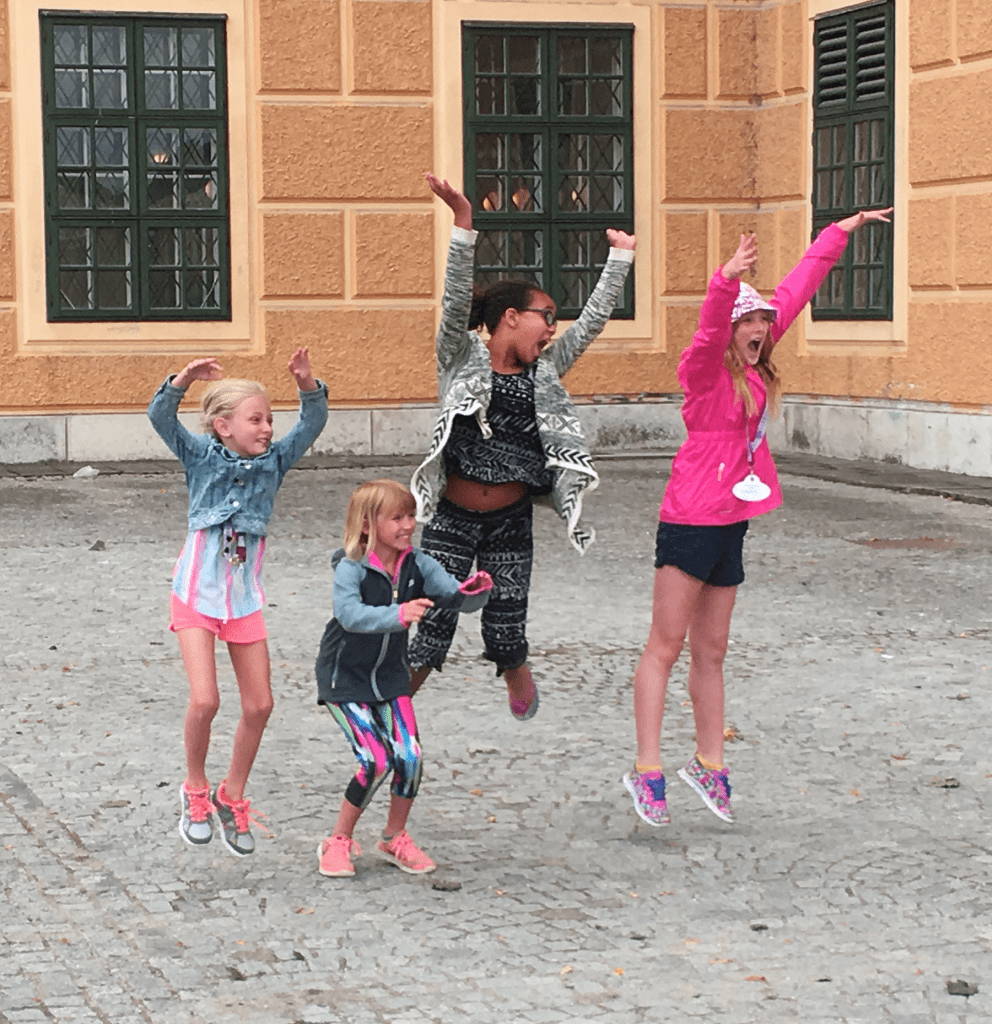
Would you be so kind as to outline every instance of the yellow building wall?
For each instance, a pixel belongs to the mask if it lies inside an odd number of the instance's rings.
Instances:
[[[702,0],[698,2],[480,2],[457,0],[101,0],[99,10],[223,13],[228,16],[233,320],[228,324],[48,324],[45,318],[38,9],[81,9],[80,0],[0,0],[0,412],[136,411],[163,377],[196,355],[217,353],[230,374],[261,378],[279,402],[293,402],[292,382],[284,367],[295,345],[309,344],[316,372],[328,382],[332,405],[378,406],[431,402],[436,396],[433,349],[450,218],[423,185],[425,169],[462,180],[460,23],[469,20],[634,24],[636,260],[636,320],[613,323],[569,375],[567,386],[577,396],[674,393],[678,355],[691,338],[707,279],[746,229],[758,232],[760,255],[754,284],[766,291],[792,266],[810,239],[811,19],[849,5],[845,0]],[[776,355],[789,393],[922,400],[973,408],[990,402],[988,325],[992,317],[992,250],[985,238],[992,204],[992,7],[987,0],[898,0],[897,9],[895,316],[886,324],[795,323]]]

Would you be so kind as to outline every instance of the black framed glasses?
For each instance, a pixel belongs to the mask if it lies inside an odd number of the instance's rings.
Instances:
[[[526,307],[518,311],[523,312],[536,312],[542,315],[546,323],[549,328],[556,326],[558,320],[556,312],[549,308],[542,308]]]

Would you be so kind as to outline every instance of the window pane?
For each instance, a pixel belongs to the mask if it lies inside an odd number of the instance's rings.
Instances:
[[[215,270],[188,270],[183,274],[184,285],[185,307],[195,309],[214,309],[219,307],[219,277]]]
[[[147,177],[147,200],[149,208],[158,209],[174,209],[179,207],[178,186],[178,173],[149,173]]]
[[[57,162],[60,167],[87,167],[90,163],[90,137],[88,129],[81,127],[58,127],[56,135]]]
[[[146,133],[146,142],[148,166],[169,166],[179,164],[180,129],[176,128],[158,128],[148,129]]]
[[[176,28],[156,26],[157,27],[145,27],[143,32],[144,50],[144,58],[146,66],[169,67],[176,67],[178,63],[177,58],[177,32]]]
[[[128,136],[126,128],[101,128],[97,127],[94,134],[96,164],[106,167],[126,167],[128,163]]]
[[[560,113],[564,115],[582,116],[588,113],[588,105],[585,79],[571,79],[563,78],[559,80],[558,93],[558,108]]]
[[[145,71],[145,94],[146,104],[149,109],[178,109],[178,73],[174,71]]]
[[[476,170],[506,170],[506,150],[504,136],[500,134],[481,133],[476,136]]]
[[[53,42],[55,63],[59,65],[85,65],[89,63],[88,31],[86,26],[60,25],[55,25],[53,29]]]
[[[524,212],[540,212],[543,207],[542,183],[540,178],[522,177],[517,176],[512,178],[510,200],[514,209]]]
[[[477,38],[475,44],[475,69],[477,73],[490,73],[501,74],[505,71],[503,41],[503,36],[483,35]]]
[[[195,67],[206,68],[214,67],[215,63],[214,40],[214,31],[210,29],[201,29],[185,28],[182,33],[182,58],[184,67],[189,68]]]
[[[184,232],[184,254],[186,266],[204,266],[215,267],[219,265],[220,240],[218,229],[214,228],[186,228]]]
[[[478,207],[483,210],[492,212],[505,210],[504,204],[505,192],[503,185],[503,178],[476,176],[476,192]]]
[[[176,266],[180,263],[178,239],[178,233],[173,228],[153,228],[148,232],[150,261],[152,266]]]
[[[194,129],[188,128],[183,130],[182,137],[182,159],[185,166],[199,166],[208,167],[215,166],[217,161],[217,132],[213,129]]]
[[[481,115],[502,115],[505,111],[504,80],[500,78],[479,78],[476,82],[476,112]]]
[[[76,173],[58,172],[57,180],[58,208],[63,209],[84,209],[90,207],[89,178],[88,173]]]
[[[105,267],[112,266],[121,267],[130,265],[129,229],[125,228],[111,227],[102,227],[97,229],[96,262],[99,266]]]
[[[126,52],[125,31],[122,26],[102,26],[98,25],[93,27],[92,40],[92,65],[100,67],[124,67],[126,63]]]
[[[587,63],[586,39],[576,37],[559,37],[557,43],[558,65],[558,71],[560,75],[584,75],[588,72]]]
[[[95,178],[95,207],[103,209],[127,209],[129,205],[129,177],[126,171],[117,173],[96,173]]]
[[[178,309],[181,304],[180,296],[179,271],[175,270],[151,270],[149,274],[149,300],[152,309]]]
[[[127,93],[126,72],[122,70],[93,71],[93,106],[102,109],[123,109],[127,107]]]
[[[591,85],[590,107],[593,116],[620,116],[622,112],[622,83],[618,80],[592,80]]]
[[[127,309],[131,307],[130,272],[126,270],[98,270],[97,275],[97,307],[104,310]]]
[[[510,113],[514,115],[527,116],[535,116],[540,114],[540,81],[536,78],[511,78],[509,82],[509,95]]]
[[[623,53],[620,39],[601,37],[593,37],[590,41],[589,49],[590,59],[590,72],[595,75],[611,75],[622,76],[624,72],[622,57]]]
[[[216,105],[216,82],[214,72],[189,71],[183,73],[183,105],[185,109],[198,109],[202,110],[215,109]]]
[[[509,71],[514,74],[523,74],[536,75],[541,74],[539,40],[536,36],[510,36],[507,44]]]
[[[205,175],[200,171],[199,173],[185,174],[183,183],[184,193],[184,207],[188,209],[208,209],[217,208],[218,190],[216,179],[213,175]]]
[[[514,133],[509,136],[509,167],[513,170],[540,170],[542,165],[542,138],[540,134],[526,133]]]
[[[55,69],[55,97],[56,107],[66,109],[74,109],[85,108],[89,106],[89,75],[85,69]]]
[[[59,275],[60,291],[60,308],[67,310],[87,310],[92,308],[91,287],[92,273],[88,270],[62,270]]]
[[[60,265],[65,267],[78,266],[87,266],[91,263],[90,246],[90,232],[88,228],[60,228],[58,236]]]

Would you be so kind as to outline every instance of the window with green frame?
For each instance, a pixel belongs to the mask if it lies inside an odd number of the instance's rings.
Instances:
[[[52,321],[167,320],[230,320],[230,301],[225,26],[224,18],[98,15],[41,12],[48,320]]]
[[[611,227],[633,232],[632,26],[617,25],[558,26],[518,24],[464,23],[463,28],[463,67],[465,186],[473,205],[473,222],[480,235],[476,250],[476,280],[481,286],[508,276],[530,280],[555,299],[561,318],[577,317],[595,284],[610,249],[604,230]],[[634,312],[633,284],[629,278],[613,316],[632,319]]]
[[[813,228],[814,236],[826,225],[859,209],[890,207],[893,201],[894,41],[894,0],[886,0],[816,18],[814,28]],[[812,310],[813,320],[891,320],[892,312],[893,246],[891,224],[869,224],[854,234],[843,256],[816,293]]]

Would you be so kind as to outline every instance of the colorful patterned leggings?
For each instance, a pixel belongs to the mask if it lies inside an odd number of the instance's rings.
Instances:
[[[526,497],[508,507],[489,512],[473,512],[442,498],[436,513],[423,529],[421,549],[441,563],[447,571],[461,581],[471,574],[473,561],[492,576],[493,588],[490,599],[481,612],[481,626],[486,658],[496,664],[498,673],[521,666],[527,659],[526,621],[533,556],[533,510],[530,498]],[[458,612],[435,608],[425,613],[409,646],[408,661],[412,667],[442,668],[457,626]]]
[[[354,806],[365,809],[389,771],[393,770],[392,794],[412,800],[418,791],[422,769],[422,756],[411,698],[406,695],[387,702],[369,704],[354,702],[327,704],[327,708],[350,742],[360,767],[346,789],[345,799]]]

